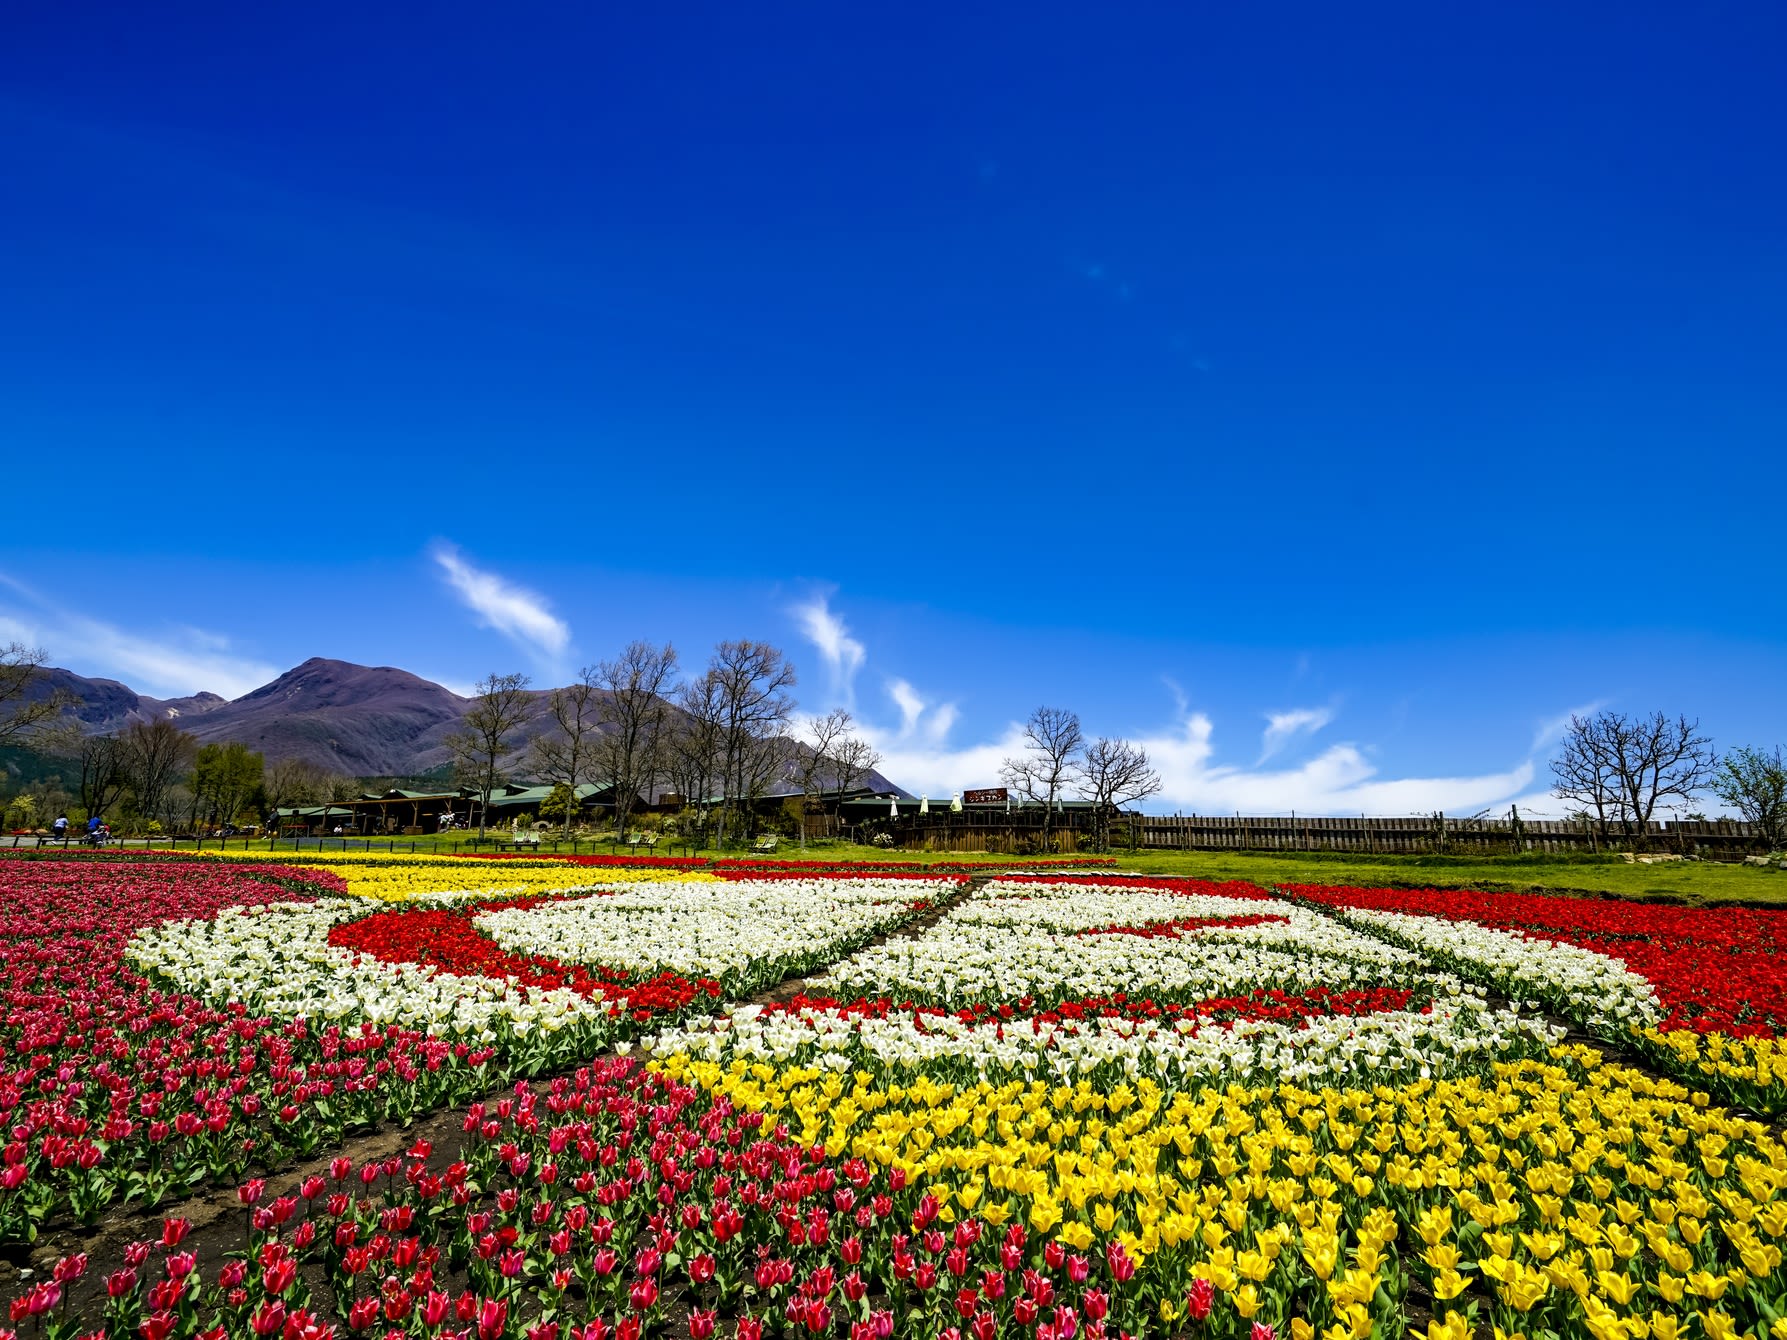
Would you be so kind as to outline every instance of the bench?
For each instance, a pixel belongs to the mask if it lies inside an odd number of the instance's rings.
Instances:
[[[637,835],[627,840],[627,845],[636,853],[643,847],[648,854],[654,851],[659,841],[659,834],[654,833],[647,835]]]
[[[752,848],[754,854],[764,855],[773,854],[777,848],[778,840],[776,836],[772,835],[759,839]]]

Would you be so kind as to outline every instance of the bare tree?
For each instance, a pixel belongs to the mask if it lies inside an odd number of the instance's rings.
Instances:
[[[1050,831],[1054,809],[1062,792],[1074,776],[1077,763],[1083,748],[1083,732],[1076,712],[1041,705],[1029,716],[1024,729],[1024,754],[1002,760],[1000,776],[1008,787],[1017,791],[1028,801],[1043,803],[1042,843],[1045,850],[1050,850]]]
[[[833,746],[832,756],[834,795],[832,814],[834,827],[838,819],[843,796],[882,763],[882,757],[866,739],[854,733],[849,733],[840,737]]]
[[[685,684],[678,695],[679,712],[668,734],[666,769],[674,787],[682,796],[685,805],[697,808],[705,828],[707,803],[718,782],[723,752],[721,744],[723,733],[718,686],[712,674],[705,673]]]
[[[1125,740],[1101,737],[1086,748],[1077,768],[1077,782],[1082,795],[1093,804],[1096,837],[1101,851],[1110,846],[1110,822],[1112,814],[1126,804],[1138,802],[1159,792],[1161,780],[1143,747]]]
[[[599,740],[601,704],[596,667],[583,667],[575,684],[552,690],[547,699],[547,713],[552,719],[554,729],[534,738],[531,748],[531,766],[541,778],[567,787],[572,797],[564,812],[564,837],[570,838],[572,821],[578,809],[577,786],[589,777]]]
[[[806,812],[814,797],[823,791],[825,782],[830,781],[834,787],[837,767],[835,754],[852,729],[853,719],[848,709],[836,708],[824,716],[809,720],[801,743],[804,747],[799,756],[798,768],[802,792],[801,840],[804,847],[807,835]]]
[[[1614,749],[1607,735],[1604,713],[1586,718],[1573,715],[1560,746],[1560,753],[1549,762],[1554,778],[1553,793],[1561,799],[1581,805],[1584,816],[1592,816],[1602,842],[1611,841],[1611,825],[1622,818],[1624,803],[1614,759]]]
[[[282,808],[327,803],[331,798],[332,774],[321,766],[299,757],[287,757],[268,765],[263,775],[262,788],[266,806],[265,818],[270,831],[277,833],[277,811]]]
[[[800,773],[799,750],[786,720],[777,720],[746,734],[738,756],[736,773],[737,797],[743,804],[738,809],[744,821],[746,837],[754,834],[757,802],[779,781],[798,786]]]
[[[16,641],[0,645],[0,748],[20,744],[37,729],[60,716],[79,701],[64,691],[34,692],[47,659],[45,651]]]
[[[766,643],[746,639],[718,643],[707,669],[717,695],[720,720],[723,793],[728,808],[738,811],[747,834],[752,801],[760,794],[780,757],[780,746],[767,747],[765,741],[780,738],[795,704],[787,690],[796,684],[795,668],[780,650]]]
[[[1611,821],[1617,821],[1628,841],[1641,845],[1658,806],[1668,801],[1686,801],[1713,781],[1717,760],[1709,738],[1699,734],[1698,724],[1681,715],[1672,721],[1659,711],[1646,718],[1605,710],[1587,718],[1573,716],[1558,757],[1552,760],[1556,795],[1592,808],[1605,838]]]
[[[165,793],[178,775],[191,766],[198,749],[198,739],[166,718],[147,723],[133,721],[124,731],[125,766],[130,786],[135,793],[137,808],[141,815],[161,820]]]
[[[454,769],[467,785],[476,788],[480,794],[479,838],[486,835],[488,809],[492,791],[504,780],[504,763],[515,747],[517,731],[533,717],[536,709],[527,688],[528,676],[519,673],[499,674],[494,672],[478,682],[473,704],[463,719],[463,729],[448,735],[443,741],[453,757]]]
[[[127,759],[125,746],[116,735],[87,735],[79,740],[75,755],[80,768],[79,800],[89,815],[102,815],[116,803],[128,784]]]
[[[669,704],[666,699],[676,676],[678,656],[671,643],[660,647],[641,639],[630,643],[615,659],[601,662],[596,668],[596,681],[606,693],[602,706],[603,733],[596,744],[597,754],[614,791],[617,828],[623,835],[642,790],[647,799],[664,771]]]
[[[1737,811],[1744,820],[1753,826],[1772,851],[1787,847],[1787,756],[1778,745],[1771,754],[1757,748],[1745,747],[1727,753],[1709,789],[1724,803]]]

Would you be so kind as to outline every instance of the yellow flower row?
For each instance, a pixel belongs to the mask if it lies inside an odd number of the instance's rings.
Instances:
[[[486,896],[516,896],[595,886],[649,882],[716,882],[716,876],[698,873],[578,867],[573,865],[512,862],[475,863],[462,861],[452,870],[436,866],[368,868],[336,866],[332,871],[346,881],[351,895],[387,901],[405,901],[429,894],[473,891]]]
[[[1787,1109],[1787,1042],[1769,1037],[1733,1037],[1717,1033],[1701,1034],[1686,1030],[1662,1031],[1647,1028],[1639,1036],[1641,1045],[1660,1061],[1682,1072],[1697,1077],[1727,1101],[1763,1112],[1778,1113]]]
[[[489,896],[515,896],[584,887],[647,882],[715,882],[716,875],[653,867],[585,866],[564,862],[519,859],[485,860],[445,855],[376,853],[316,854],[288,857],[261,852],[219,853],[217,858],[247,863],[326,871],[343,878],[351,895],[383,901],[405,901],[429,894],[474,891]]]
[[[654,1064],[785,1123],[800,1140],[899,1169],[941,1201],[945,1221],[963,1213],[1021,1221],[1078,1251],[1114,1237],[1142,1262],[1166,1322],[1174,1319],[1185,1279],[1207,1278],[1240,1315],[1288,1327],[1294,1340],[1362,1340],[1398,1311],[1412,1274],[1435,1300],[1435,1338],[1470,1326],[1457,1310],[1468,1290],[1487,1301],[1497,1331],[1593,1335],[1596,1340],[1673,1340],[1691,1321],[1695,1335],[1761,1334],[1776,1320],[1769,1303],[1787,1291],[1781,1256],[1787,1231],[1787,1149],[1758,1123],[1738,1118],[1685,1089],[1575,1047],[1555,1049],[1550,1061],[1499,1064],[1489,1076],[1345,1090],[1227,1086],[1169,1093],[1146,1079],[1108,1089],[1034,1081],[894,1082],[885,1076],[664,1057]]]

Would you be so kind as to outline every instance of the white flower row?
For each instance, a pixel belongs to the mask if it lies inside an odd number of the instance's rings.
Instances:
[[[922,936],[865,950],[842,962],[815,982],[813,991],[844,997],[881,997],[954,1007],[1031,998],[1053,1000],[1122,994],[1180,1001],[1269,989],[1300,992],[1319,987],[1337,990],[1429,981],[1433,971],[1424,956],[1351,929],[1308,908],[1274,901],[1168,897],[1214,917],[1266,914],[1284,918],[1244,928],[1184,928],[1172,935],[1148,937],[1048,929],[1046,924],[1015,924],[1002,918],[1031,916],[1017,899],[977,898],[950,912]],[[1107,913],[1137,895],[1066,885],[1087,897],[1097,916],[1060,915],[1073,924],[1110,925]]]
[[[387,962],[328,942],[329,930],[339,923],[385,909],[353,897],[226,910],[211,920],[172,921],[137,933],[126,952],[132,965],[156,981],[208,999],[238,1002],[279,1017],[401,1025],[488,1043],[504,1033],[550,1032],[607,1018],[611,1003],[567,989],[525,988],[514,979],[458,974],[428,964]],[[908,915],[913,899],[942,897],[954,887],[950,881],[847,881],[641,884],[522,908],[497,908],[478,915],[475,924],[510,951],[648,977],[663,971],[720,979],[733,987],[783,975],[790,965],[817,964]]]
[[[1488,1057],[1544,1049],[1562,1030],[1509,1009],[1492,1010],[1483,996],[1411,946],[1392,943],[1301,905],[1276,900],[1190,895],[1140,886],[993,882],[922,935],[860,951],[811,983],[812,993],[942,1008],[1032,1002],[1035,1011],[1063,1001],[1126,996],[1133,1000],[1190,1003],[1274,990],[1293,995],[1386,987],[1416,989],[1431,1007],[1285,1021],[1103,1018],[982,1020],[901,1008],[879,1015],[824,1008],[761,1011],[752,1006],[660,1033],[646,1045],[662,1056],[682,1051],[700,1059],[855,1068],[919,1069],[960,1076],[1146,1074],[1169,1082],[1214,1075],[1324,1082],[1433,1075]],[[1269,918],[1248,927],[1182,925],[1148,936],[1093,931],[1253,916]]]
[[[488,1043],[505,1033],[548,1032],[607,1016],[608,1005],[572,991],[521,988],[511,979],[456,975],[426,964],[385,962],[327,943],[331,926],[366,914],[367,904],[359,899],[321,899],[315,902],[226,909],[211,920],[173,921],[137,932],[125,954],[129,962],[152,980],[207,999],[241,1002],[255,1012],[328,1023],[367,1020]]]
[[[642,977],[664,971],[717,978],[731,987],[748,981],[776,981],[792,970],[819,966],[849,946],[909,917],[913,901],[945,897],[954,887],[951,881],[813,879],[690,884],[633,885],[610,896],[554,902],[527,909],[498,909],[480,914],[476,923],[499,944],[514,952],[619,969]]]
[[[657,1055],[683,1054],[724,1064],[739,1060],[843,1070],[881,1067],[985,1078],[1016,1075],[1063,1079],[1098,1072],[1144,1075],[1169,1083],[1213,1076],[1332,1083],[1445,1075],[1470,1062],[1542,1050],[1560,1038],[1564,1030],[1509,1010],[1492,1011],[1475,993],[1456,991],[1427,1012],[1399,1011],[1352,1017],[1324,1017],[1296,1023],[1244,1020],[1227,1026],[1206,1021],[1138,1022],[1119,1018],[1064,1022],[967,1023],[952,1015],[848,1015],[834,1008],[768,1012],[751,1005],[734,1010],[729,1018],[706,1019],[656,1035],[646,1045]]]
[[[1664,1013],[1653,984],[1617,959],[1588,949],[1509,931],[1490,929],[1474,922],[1414,914],[1337,907],[1334,912],[1346,922],[1432,956],[1436,961],[1496,989],[1514,1001],[1543,1001],[1588,1027],[1619,1032],[1656,1023]]]
[[[1272,901],[1190,894],[1136,887],[993,881],[951,915],[957,925],[981,925],[1068,932],[1086,931],[1114,926],[1139,927],[1189,919],[1209,919],[1251,915],[1284,915],[1284,908]]]

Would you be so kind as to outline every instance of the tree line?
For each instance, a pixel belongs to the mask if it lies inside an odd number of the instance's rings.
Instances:
[[[14,826],[41,827],[68,810],[104,817],[120,830],[147,833],[202,833],[230,827],[249,814],[269,814],[277,807],[333,802],[357,794],[360,783],[297,758],[266,764],[262,754],[236,742],[203,743],[168,719],[132,722],[116,733],[88,734],[75,724],[57,724],[29,736],[32,751],[63,770],[61,776],[14,796],[5,809]]]
[[[1593,825],[1605,842],[1618,833],[1629,845],[1643,846],[1649,824],[1659,810],[1681,811],[1702,795],[1711,794],[1750,824],[1772,851],[1787,847],[1787,756],[1779,745],[1771,751],[1745,745],[1720,756],[1698,721],[1657,711],[1646,715],[1604,710],[1587,715],[1573,714],[1557,754],[1551,761],[1555,796],[1577,806],[1575,816]]]
[[[804,798],[833,792],[833,818],[841,794],[860,784],[881,760],[847,711],[838,709],[796,728],[795,667],[781,650],[766,642],[744,639],[719,642],[700,671],[685,677],[675,646],[635,640],[613,658],[582,667],[573,683],[540,696],[522,673],[492,673],[481,680],[460,728],[446,738],[457,780],[480,796],[480,836],[493,792],[513,775],[524,774],[555,787],[548,813],[570,831],[579,786],[591,783],[612,787],[616,827],[625,832],[638,805],[665,791],[677,793],[703,826],[714,825],[718,840],[751,835],[758,820],[756,805],[777,783],[793,785]]]
[[[744,639],[718,643],[700,671],[685,677],[675,646],[633,641],[618,656],[583,667],[573,684],[541,694],[530,691],[527,675],[494,673],[479,682],[471,708],[446,742],[458,783],[479,792],[482,816],[495,789],[520,773],[565,789],[558,811],[569,831],[578,786],[594,782],[613,786],[617,826],[626,829],[640,800],[673,790],[723,837],[752,833],[758,801],[780,782],[810,800],[829,793],[834,822],[842,794],[861,784],[882,760],[845,709],[795,725],[795,666],[770,643]],[[51,809],[70,803],[89,815],[115,811],[132,826],[184,832],[233,823],[246,811],[331,803],[351,798],[370,783],[336,774],[297,758],[272,763],[240,743],[203,744],[171,721],[134,722],[115,733],[89,735],[64,717],[77,703],[65,693],[31,693],[47,659],[42,651],[15,641],[0,645],[0,748],[25,747],[59,761],[75,792],[49,785],[12,803],[25,827],[49,822]],[[1720,755],[1695,719],[1605,711],[1573,715],[1551,766],[1555,793],[1609,842],[1617,835],[1638,846],[1658,811],[1681,811],[1708,794],[1745,820],[1772,849],[1787,848],[1787,750],[1744,746]],[[1142,746],[1117,737],[1087,739],[1076,713],[1044,705],[1024,725],[1020,751],[1002,761],[1000,779],[1026,802],[1043,806],[1045,844],[1058,802],[1069,796],[1092,803],[1096,841],[1108,846],[1110,815],[1159,792],[1161,781]]]

